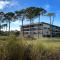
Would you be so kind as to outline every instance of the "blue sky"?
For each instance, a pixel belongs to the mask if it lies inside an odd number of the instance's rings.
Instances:
[[[41,7],[47,10],[47,12],[54,12],[56,15],[55,19],[54,24],[60,26],[60,0],[0,0],[0,11],[9,12],[14,12],[14,11],[23,9],[29,7],[33,6],[36,7]],[[17,29],[19,30],[20,28],[18,27],[22,24],[21,23],[20,21],[18,21],[11,23],[12,28],[10,29],[12,30],[16,30],[14,29],[18,30]],[[41,23],[43,21],[44,22],[48,22],[49,24],[49,18],[47,17],[42,17],[41,15]],[[24,21],[24,24],[26,24],[30,22]],[[37,22],[36,20],[39,20],[37,19],[34,21]],[[19,22],[20,22],[20,23],[19,24]]]

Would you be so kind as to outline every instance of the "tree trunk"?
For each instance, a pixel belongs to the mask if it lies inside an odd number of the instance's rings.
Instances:
[[[0,33],[1,31],[1,21],[0,23]]]
[[[30,38],[31,36],[31,24],[32,20],[30,18]]]
[[[7,30],[7,25],[6,27],[6,32]]]
[[[34,38],[34,28],[30,31],[32,31],[32,35]],[[34,21],[33,18],[31,23],[35,24],[34,23]],[[33,25],[32,27],[34,27]]]
[[[51,19],[51,15],[50,17],[50,37],[52,37],[52,30]]]
[[[52,26],[54,22],[54,15],[53,17]],[[52,36],[53,34],[53,25],[52,27]]]
[[[30,18],[30,23],[29,28],[30,32],[29,36],[30,38],[35,36],[34,35],[33,36],[34,32],[31,27],[33,26],[31,24],[33,20],[31,19]]]
[[[5,25],[4,27],[4,32],[5,30]]]
[[[39,33],[40,25],[40,16],[39,14],[39,18],[38,27],[38,38],[39,40],[40,31]]]
[[[6,30],[7,32],[7,27],[8,27],[6,24]],[[7,22],[6,23],[7,25]]]
[[[22,21],[22,35],[24,38],[24,33],[23,30],[24,30],[23,23],[23,19]]]
[[[24,17],[23,15],[22,22],[22,28],[23,26],[22,31],[22,35],[24,38],[24,29],[23,25]]]
[[[1,34],[1,20],[0,22],[0,36]]]
[[[9,36],[10,34],[10,19],[9,21]]]

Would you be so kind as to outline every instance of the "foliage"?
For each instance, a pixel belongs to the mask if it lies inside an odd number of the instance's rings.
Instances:
[[[46,10],[42,9],[44,8],[33,7],[28,7],[30,8],[26,8],[25,12],[26,10],[26,17],[29,19],[33,19],[42,14],[46,13]]]
[[[15,34],[17,36],[21,35],[20,34],[20,31],[16,31]]]

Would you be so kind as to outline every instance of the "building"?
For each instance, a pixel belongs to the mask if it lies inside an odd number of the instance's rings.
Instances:
[[[23,25],[25,26],[21,27],[21,31],[24,35],[24,37],[28,37],[29,36],[33,37],[37,37],[40,36],[38,37],[45,36],[52,36],[50,35],[55,36],[57,36],[55,37],[60,36],[60,27],[59,26],[51,25],[47,23],[43,22],[39,23],[35,23],[30,25]]]

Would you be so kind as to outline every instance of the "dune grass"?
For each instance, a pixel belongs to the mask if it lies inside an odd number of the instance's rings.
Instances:
[[[20,39],[15,38],[17,37],[11,36],[13,37],[6,37],[2,38],[1,36],[0,41],[0,60],[60,60],[60,39],[58,38],[42,38],[33,40],[27,39],[22,39],[24,40]]]

